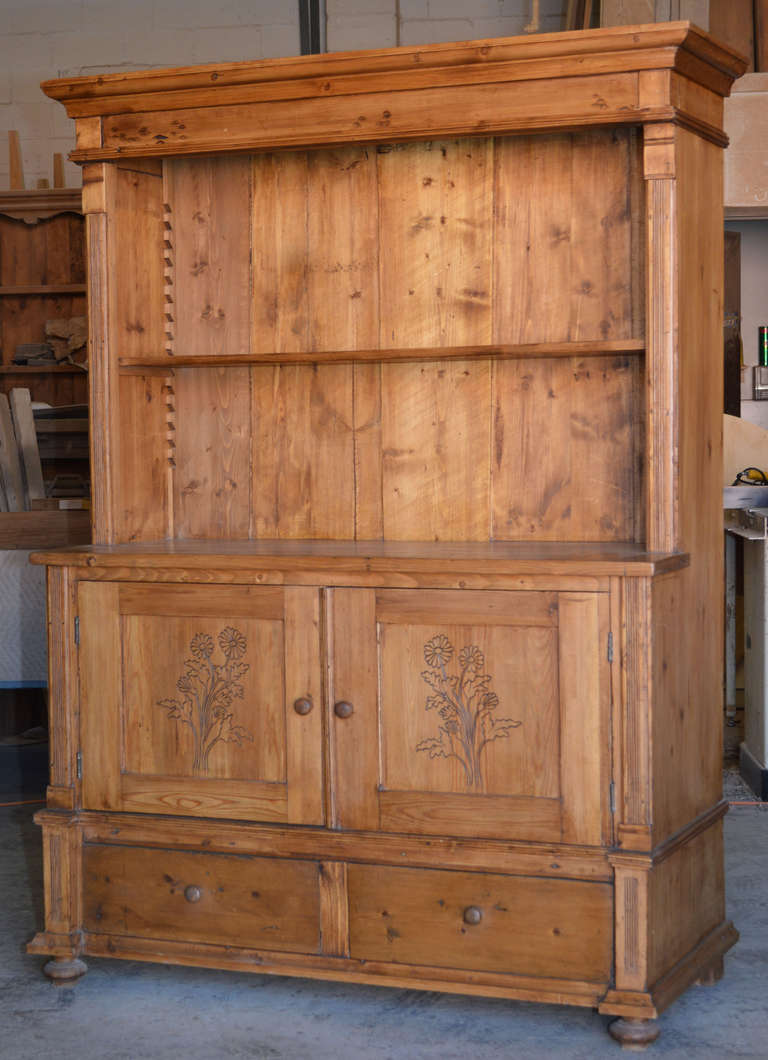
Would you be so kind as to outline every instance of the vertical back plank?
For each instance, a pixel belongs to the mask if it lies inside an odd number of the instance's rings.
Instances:
[[[384,537],[395,540],[488,540],[490,501],[490,367],[488,362],[454,361],[382,366],[382,465]]]
[[[110,319],[113,347],[119,357],[161,356],[164,345],[163,244],[163,180],[159,163],[149,163],[140,169],[138,162],[115,165],[115,196],[112,217],[112,243],[110,248],[115,272],[115,282],[112,290],[115,301]]]
[[[575,340],[632,338],[632,287],[630,197],[628,165],[628,133],[624,130],[594,130],[574,135],[572,140],[573,160],[572,164],[573,208],[571,223],[571,295],[569,336]]]
[[[183,538],[247,538],[249,534],[250,490],[250,373],[247,367],[230,368],[183,368],[176,371],[175,394],[177,413],[175,438],[176,444],[175,492],[173,505],[177,536]]]
[[[248,353],[250,340],[250,275],[245,263],[250,259],[250,233],[249,229],[251,168],[249,158],[226,156],[214,159],[171,160],[167,163],[167,192],[170,200],[176,282],[174,292],[175,352],[186,356]]]
[[[163,539],[168,525],[168,492],[166,487],[167,465],[167,435],[165,385],[165,379],[153,372],[145,375],[125,375],[120,378],[119,428],[123,469],[116,513],[116,532],[119,540],[126,542]]]
[[[383,538],[382,453],[382,366],[378,364],[356,364],[353,369],[354,464],[355,514],[355,540],[374,540]]]
[[[253,198],[251,226],[252,230],[253,316],[251,345],[253,353],[294,352],[308,349],[309,337],[309,313],[307,301],[307,252],[308,166],[306,153],[259,154],[252,159]]]
[[[379,300],[378,295],[378,214],[375,148],[349,147],[328,151],[313,151],[309,155],[308,211],[308,258],[307,291],[310,324],[309,348],[313,350],[347,350],[376,348],[378,339]]]
[[[381,347],[463,345],[491,342],[493,140],[458,140],[381,148],[379,155],[381,323],[380,340]]]
[[[496,140],[494,181],[495,209],[493,320],[493,341],[500,343],[524,343],[568,340],[571,284],[571,228],[573,205],[571,172],[572,142],[568,133],[543,137],[504,137]]]
[[[354,538],[354,467],[352,389],[353,367],[349,365],[319,366],[257,366],[253,368],[253,532],[256,537],[350,539]]]
[[[641,366],[635,358],[573,358],[498,362],[494,366],[492,488],[494,540],[637,540],[642,531],[642,517],[638,515],[642,488],[638,456],[642,442],[643,391]]]

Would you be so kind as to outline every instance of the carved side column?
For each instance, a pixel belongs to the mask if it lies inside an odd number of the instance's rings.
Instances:
[[[115,541],[115,498],[117,487],[113,480],[113,470],[119,467],[116,448],[119,443],[117,381],[110,354],[110,335],[108,293],[110,287],[108,270],[110,229],[109,212],[113,205],[115,185],[114,166],[94,163],[83,166],[83,208],[86,218],[89,295],[88,299],[91,430],[90,446],[93,524],[93,543],[109,544]],[[104,433],[104,425],[111,425],[112,429]]]
[[[81,976],[88,968],[79,957],[83,947],[81,927],[82,879],[82,836],[75,816],[55,811],[44,810],[35,815],[35,820],[43,829],[45,918],[45,929],[29,943],[27,948],[30,953],[53,954],[53,960],[49,961],[44,970],[49,977],[57,981],[70,980]]]
[[[676,134],[676,127],[670,123],[646,126],[644,133],[644,177],[646,184],[646,273],[647,277],[646,394],[647,463],[648,475],[646,505],[647,544],[650,551],[674,552],[679,548],[680,535],[678,501],[679,449],[678,398],[679,373],[678,352],[678,268],[677,235]]]

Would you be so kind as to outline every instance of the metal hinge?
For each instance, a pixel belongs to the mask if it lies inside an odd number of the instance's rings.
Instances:
[[[610,810],[611,814],[615,814],[616,810],[616,803],[615,782],[611,781],[609,788],[609,800]]]
[[[607,646],[607,660],[612,663],[614,659],[614,652],[613,633],[609,631],[608,635]]]
[[[76,754],[76,778],[81,781],[82,778],[82,752],[78,751]]]
[[[80,646],[80,619],[78,615],[74,619],[74,639],[75,645]]]

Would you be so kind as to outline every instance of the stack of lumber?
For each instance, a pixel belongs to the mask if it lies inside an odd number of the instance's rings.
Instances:
[[[82,406],[63,409],[38,410],[38,421],[32,407],[29,389],[13,388],[8,396],[0,393],[0,548],[23,548],[56,547],[63,544],[87,543],[90,536],[89,512],[85,510],[70,510],[72,502],[63,502],[48,496],[44,482],[38,434],[44,439],[43,454],[47,457],[60,458],[87,456],[87,422],[82,413]],[[63,503],[68,510],[59,510]]]

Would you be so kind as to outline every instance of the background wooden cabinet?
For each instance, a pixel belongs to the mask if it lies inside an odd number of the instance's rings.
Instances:
[[[720,744],[722,101],[742,63],[691,26],[676,24],[53,82],[44,87],[76,117],[90,242],[95,547],[49,554],[54,750],[48,809],[39,815],[47,846],[47,922],[30,949],[54,955],[50,975],[81,975],[80,954],[142,958],[591,1005],[617,1017],[616,1038],[652,1040],[655,1016],[694,980],[717,975],[736,935],[723,910]]]

